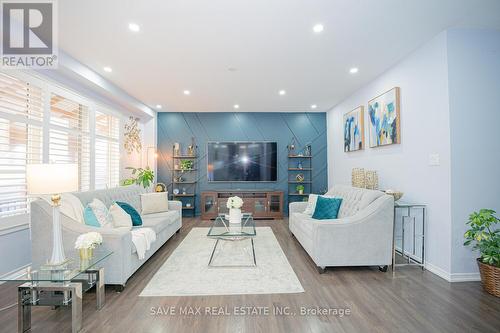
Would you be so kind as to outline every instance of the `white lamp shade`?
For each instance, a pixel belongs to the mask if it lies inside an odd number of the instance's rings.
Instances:
[[[29,194],[57,194],[74,191],[78,190],[78,164],[27,164],[27,189]]]

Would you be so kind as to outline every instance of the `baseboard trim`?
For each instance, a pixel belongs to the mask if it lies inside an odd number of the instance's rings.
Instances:
[[[449,282],[451,282],[451,278],[450,273],[449,273],[438,267],[430,263],[426,262],[425,265],[425,269],[434,274]]]
[[[429,263],[425,263],[425,268],[430,272],[442,278],[447,281],[452,283],[461,282],[474,282],[481,281],[480,274],[478,273],[449,273],[434,265]]]
[[[480,273],[452,273],[450,282],[472,282],[481,281]]]
[[[1,276],[0,277],[1,279],[5,279],[9,280],[11,279],[13,280],[21,276],[26,272],[26,268],[27,268],[32,264],[30,263],[18,268]],[[7,281],[0,281],[0,285],[6,282]]]

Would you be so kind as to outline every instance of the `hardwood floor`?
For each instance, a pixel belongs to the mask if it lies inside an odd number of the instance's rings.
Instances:
[[[300,245],[289,233],[287,221],[257,221],[257,226],[271,226],[283,250],[305,289],[305,293],[295,294],[182,297],[137,297],[156,272],[194,226],[209,227],[209,222],[185,218],[181,232],[168,241],[128,282],[124,292],[116,293],[113,288],[106,288],[106,306],[100,311],[95,310],[95,292],[84,293],[83,312],[83,332],[500,332],[500,299],[483,292],[479,282],[456,283],[451,284],[429,272],[414,268],[401,268],[393,279],[390,269],[387,273],[380,272],[377,267],[332,268],[320,275],[312,261]],[[47,307],[34,307],[32,313],[32,332],[71,332],[70,311],[64,307],[54,310]],[[201,307],[204,314],[206,307],[225,307],[230,311],[243,306],[276,308],[287,307],[297,315],[252,315],[242,316],[178,315],[180,307]],[[0,332],[17,332],[17,307],[0,312]],[[344,308],[350,310],[350,315],[300,315],[300,307],[312,309],[320,308]],[[2,284],[0,288],[0,308],[16,301],[16,289],[14,284]],[[173,306],[177,311],[176,315],[158,315],[158,308],[166,309]],[[157,315],[152,315],[152,307]]]

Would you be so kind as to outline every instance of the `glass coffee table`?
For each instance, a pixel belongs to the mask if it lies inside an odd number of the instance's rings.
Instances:
[[[216,239],[216,241],[209,260],[208,266],[215,267],[256,267],[256,261],[254,243],[253,239],[256,235],[255,221],[250,213],[242,213],[241,223],[237,224],[229,223],[229,221],[224,214],[219,214],[213,223],[207,235],[210,238]],[[230,264],[224,265],[213,265],[214,255],[221,241],[226,242],[237,242],[244,241],[246,240],[250,240],[251,246],[251,255],[253,264],[249,265],[234,265]],[[223,250],[223,246],[219,251],[219,252]]]
[[[98,267],[101,262],[112,255],[111,251],[96,249],[91,259],[81,260],[77,251],[73,250],[69,255],[68,261],[59,266],[50,266],[44,263],[32,263],[20,277],[0,279],[0,281],[6,281],[23,283],[18,286],[18,332],[25,332],[31,329],[31,306],[70,306],[72,313],[72,333],[80,332],[82,325],[82,294],[96,285],[97,310],[101,309],[105,302],[104,269]]]

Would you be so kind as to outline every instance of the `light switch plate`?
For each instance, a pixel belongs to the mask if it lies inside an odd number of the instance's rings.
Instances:
[[[440,164],[440,157],[438,153],[431,153],[433,154],[429,154],[429,166],[439,166]]]

